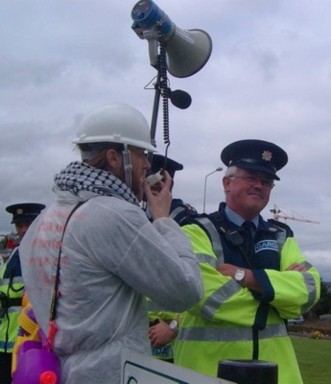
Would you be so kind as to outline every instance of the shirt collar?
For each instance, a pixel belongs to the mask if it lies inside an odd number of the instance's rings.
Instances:
[[[226,205],[225,208],[225,213],[228,219],[232,222],[238,226],[240,226],[247,220],[244,220],[241,216]],[[250,221],[253,222],[256,228],[258,228],[259,222],[259,215],[257,215]]]

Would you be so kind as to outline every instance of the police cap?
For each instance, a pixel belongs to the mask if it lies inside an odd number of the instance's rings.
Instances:
[[[12,205],[6,207],[6,211],[12,214],[13,215],[12,222],[10,223],[14,224],[24,222],[31,222],[40,214],[41,210],[45,208],[45,205],[37,203],[21,203]]]
[[[158,172],[162,167],[162,170],[164,166],[165,156],[158,154],[154,154],[152,158],[152,163],[150,171],[152,174]],[[184,168],[183,165],[167,157],[165,169],[169,174],[173,179],[176,171],[182,170]]]
[[[234,142],[225,147],[221,153],[221,159],[226,166],[235,166],[239,168],[247,169],[265,173],[274,179],[279,181],[279,177],[275,173],[283,167],[284,167],[288,160],[287,154],[283,149],[276,145],[267,141],[252,139],[247,139]]]

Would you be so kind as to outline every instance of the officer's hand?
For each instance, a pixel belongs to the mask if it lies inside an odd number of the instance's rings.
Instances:
[[[253,273],[250,269],[242,268],[245,272],[245,277],[243,281],[239,284],[243,287],[246,287],[252,290],[260,293],[263,291],[262,288],[258,283]],[[227,276],[228,276],[234,279],[235,274],[238,267],[234,265],[226,263],[222,263],[224,264],[219,265],[217,269],[222,275]]]
[[[294,271],[305,272],[309,269],[303,265],[299,264],[294,264],[292,265],[285,270],[288,271]]]
[[[144,190],[146,197],[147,201],[147,205],[152,216],[154,220],[161,217],[167,217],[169,216],[172,199],[171,189],[172,183],[172,179],[167,171],[162,172],[164,176],[163,180],[156,184],[155,186],[151,187],[147,181],[144,181]]]
[[[157,324],[150,327],[149,330],[149,336],[150,342],[152,347],[159,347],[167,344],[171,342],[176,337],[177,333],[177,332],[171,329],[169,325],[165,322],[161,320]]]
[[[237,266],[231,264],[225,263],[221,264],[220,264],[217,269],[221,274],[225,276],[229,276],[233,278],[235,273],[238,268]]]

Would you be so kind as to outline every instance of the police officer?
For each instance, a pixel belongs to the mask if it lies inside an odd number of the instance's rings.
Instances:
[[[151,161],[151,167],[149,173],[154,174],[160,171],[166,170],[169,174],[173,180],[173,185],[176,171],[183,170],[184,166],[176,161],[163,155],[159,154],[153,154]],[[170,217],[174,219],[179,224],[188,216],[197,214],[196,209],[189,204],[178,198],[173,198],[172,201],[170,211]]]
[[[0,380],[1,384],[11,383],[11,363],[13,346],[16,339],[18,328],[17,318],[21,309],[21,301],[24,287],[22,279],[21,270],[18,247],[15,247],[11,253],[7,261],[2,268],[0,272]],[[20,241],[21,241],[30,225],[33,221],[45,207],[45,205],[36,203],[21,203],[12,205],[6,207],[6,211],[12,214],[12,224],[14,224]]]
[[[217,212],[207,215],[203,215],[182,227],[189,237],[200,260],[200,266],[205,289],[205,295],[201,302],[192,308],[181,317],[180,327],[176,342],[175,363],[202,373],[216,376],[219,361],[229,359],[264,360],[278,364],[278,384],[301,384],[302,380],[293,347],[286,328],[286,319],[296,317],[307,311],[318,301],[320,293],[320,277],[317,271],[303,256],[291,230],[287,225],[273,220],[265,221],[259,213],[266,207],[275,181],[280,180],[276,172],[286,165],[288,158],[286,152],[275,144],[260,140],[240,140],[229,145],[221,152],[221,159],[228,168],[223,179],[225,202],[221,203]]]
[[[173,362],[173,341],[177,334],[179,319],[178,314],[172,312],[160,311],[160,307],[154,308],[154,302],[149,301],[149,319],[150,321],[149,336],[152,348],[152,355],[155,357],[168,362]],[[151,160],[151,166],[150,173],[153,174],[163,170],[167,171],[173,180],[176,172],[184,169],[183,165],[172,159],[159,154],[154,154]],[[170,212],[170,217],[180,224],[188,216],[197,214],[197,211],[193,207],[186,203],[184,203],[182,199],[174,198],[172,200]]]

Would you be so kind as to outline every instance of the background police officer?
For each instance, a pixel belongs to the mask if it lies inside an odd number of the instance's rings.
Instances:
[[[154,303],[149,300],[149,317],[150,323],[149,334],[152,350],[152,355],[155,357],[168,362],[173,362],[173,341],[177,335],[179,319],[177,313],[162,311],[161,312],[159,307],[154,308]],[[151,161],[151,165],[150,174],[154,174],[161,170],[166,170],[174,181],[176,171],[183,170],[184,166],[171,158],[167,158],[160,154],[154,154]],[[186,203],[184,203],[182,199],[174,198],[172,200],[169,217],[173,218],[176,222],[180,223],[189,216],[197,214],[197,211],[193,207]]]
[[[166,170],[169,174],[172,179],[172,187],[173,189],[175,173],[184,169],[184,165],[172,159],[160,154],[153,154],[151,161],[151,167],[148,174],[154,174],[160,171]],[[189,216],[197,214],[196,209],[189,204],[185,202],[179,198],[173,198],[171,204],[170,213],[170,217],[180,224],[183,220]]]
[[[13,347],[17,336],[18,328],[18,316],[21,309],[21,302],[24,285],[22,279],[18,245],[11,253],[8,259],[0,271],[0,380],[1,384],[11,383],[11,364]],[[12,205],[6,207],[6,211],[12,214],[12,225],[14,223],[20,242],[33,221],[45,207],[45,205],[36,203],[21,203]]]

